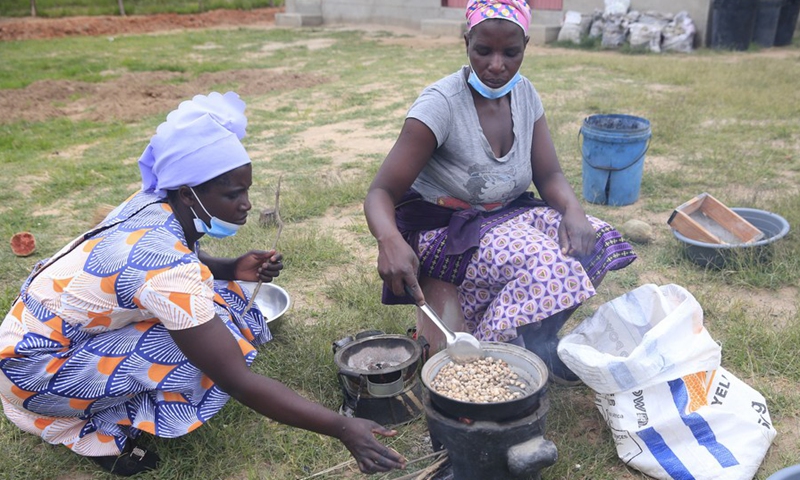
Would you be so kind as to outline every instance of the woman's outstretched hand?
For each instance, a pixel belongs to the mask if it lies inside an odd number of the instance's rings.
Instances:
[[[575,257],[583,257],[591,253],[596,243],[596,232],[584,213],[583,212],[575,213],[568,211],[563,215],[558,231],[558,240],[562,253]]]
[[[234,279],[245,281],[261,281],[265,283],[271,282],[274,278],[278,276],[283,267],[282,260],[282,254],[274,250],[266,251],[252,250],[237,258],[235,262],[235,266]]]
[[[389,437],[396,435],[396,431],[388,429],[371,420],[356,418],[351,418],[343,427],[338,437],[340,441],[344,444],[356,460],[361,472],[370,474],[405,468],[406,464],[406,459],[396,451],[382,444],[375,438],[376,434]]]

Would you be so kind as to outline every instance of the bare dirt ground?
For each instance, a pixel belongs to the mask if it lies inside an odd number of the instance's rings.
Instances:
[[[0,90],[0,125],[22,120],[35,122],[62,117],[74,120],[107,121],[137,121],[144,117],[162,112],[164,105],[173,105],[205,89],[205,85],[214,84],[236,83],[239,95],[255,96],[276,90],[287,90],[307,87],[326,81],[319,77],[274,71],[242,69],[231,71],[203,74],[194,79],[170,82],[173,78],[181,75],[173,72],[146,72],[126,73],[112,80],[96,83],[62,80],[48,80],[36,81],[24,88]],[[21,18],[0,17],[0,42],[20,40],[58,38],[73,36],[102,36],[111,38],[117,36],[189,29],[237,27],[269,28],[274,26],[275,14],[283,11],[283,7],[246,10],[215,10],[198,14],[170,14],[115,16],[84,16],[48,19],[27,17]],[[453,43],[452,39],[429,39],[428,44]],[[410,42],[407,38],[387,41]]]
[[[283,8],[264,8],[249,10],[215,10],[197,14],[170,14],[115,16],[83,16],[51,19],[26,17],[22,18],[0,18],[0,41],[55,38],[79,35],[110,35],[135,34],[175,29],[204,28],[226,25],[235,26],[265,24],[273,24],[276,13],[281,12]]]
[[[245,95],[259,95],[273,90],[301,88],[321,82],[313,76],[250,70],[244,70],[204,74],[193,81],[169,84],[168,79],[179,74],[167,72],[149,72],[123,75],[109,82],[95,83],[72,81],[37,81],[22,89],[0,90],[0,111],[6,112],[0,122],[37,121],[60,117],[98,121],[118,120],[133,121],[160,111],[165,104],[174,104],[196,93],[198,86],[233,81],[240,85],[238,93]],[[164,14],[141,16],[87,16],[52,19],[38,18],[0,18],[0,42],[27,39],[43,39],[82,35],[115,36],[194,28],[256,26],[273,26],[275,14],[283,10],[277,7],[251,10],[217,10],[196,14]],[[85,100],[73,101],[77,97]]]

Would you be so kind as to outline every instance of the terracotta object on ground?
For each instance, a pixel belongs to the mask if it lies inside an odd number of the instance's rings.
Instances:
[[[10,242],[12,251],[15,255],[23,257],[31,255],[35,250],[35,238],[30,232],[21,232],[12,236]]]

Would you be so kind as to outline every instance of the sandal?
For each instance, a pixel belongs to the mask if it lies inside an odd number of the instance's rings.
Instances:
[[[108,456],[88,457],[105,470],[113,474],[126,477],[157,469],[161,458],[156,453],[147,450],[137,445],[132,440],[128,440],[127,444],[121,454]]]

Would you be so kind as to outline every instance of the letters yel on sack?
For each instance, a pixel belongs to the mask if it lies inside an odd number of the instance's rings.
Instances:
[[[720,349],[702,325],[702,309],[688,291],[676,285],[663,286],[645,285],[604,305],[562,340],[558,347],[559,355],[596,393],[596,404],[612,433],[620,459],[630,466],[658,479],[749,480],[753,478],[776,434],[763,396],[720,365]]]

